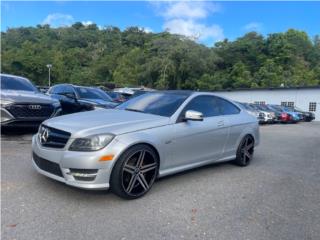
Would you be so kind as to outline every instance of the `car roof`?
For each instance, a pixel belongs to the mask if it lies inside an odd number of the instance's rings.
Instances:
[[[60,84],[56,84],[51,87],[62,86],[66,86],[66,85],[74,87],[88,88],[95,89],[101,89],[98,87],[86,86],[76,85],[68,83],[58,83]]]
[[[28,80],[28,81],[30,80],[25,77],[21,76],[20,76],[9,74],[0,73],[0,76],[9,77],[20,78],[21,79]]]

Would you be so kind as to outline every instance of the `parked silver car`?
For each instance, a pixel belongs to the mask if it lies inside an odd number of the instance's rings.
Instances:
[[[39,129],[32,142],[33,156],[33,164],[36,170],[42,174],[72,186],[87,189],[106,189],[111,188],[113,192],[122,197],[130,199],[140,197],[149,191],[156,178],[212,163],[233,160],[240,166],[247,166],[253,157],[254,148],[259,142],[259,126],[256,118],[240,108],[237,104],[213,94],[187,91],[163,91],[143,94],[120,105],[115,109],[103,109],[63,116],[45,121]]]

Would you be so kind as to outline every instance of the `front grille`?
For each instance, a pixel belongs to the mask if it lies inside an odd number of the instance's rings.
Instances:
[[[54,110],[54,109],[53,105],[47,104],[15,104],[7,107],[5,108],[16,118],[48,118],[53,114]]]
[[[33,152],[33,159],[37,166],[42,170],[58,176],[63,177],[62,172],[60,168],[59,164],[49,161],[40,157]]]
[[[64,147],[68,141],[71,135],[71,133],[67,132],[57,129],[45,126],[44,124],[43,126],[41,126],[39,133],[39,138],[41,145],[45,147],[58,148],[64,148]],[[47,135],[45,136],[44,136],[43,132],[46,131],[47,131]]]

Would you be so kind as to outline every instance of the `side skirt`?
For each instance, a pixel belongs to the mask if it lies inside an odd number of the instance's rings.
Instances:
[[[180,172],[203,166],[208,165],[214,163],[224,162],[232,160],[236,158],[236,155],[232,155],[218,160],[207,160],[200,162],[193,163],[191,164],[174,167],[169,169],[161,170],[159,172],[158,178],[159,178],[170,175]]]

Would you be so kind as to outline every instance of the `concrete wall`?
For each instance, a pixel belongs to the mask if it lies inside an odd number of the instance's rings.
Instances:
[[[316,121],[320,121],[320,88],[316,88],[314,89],[284,89],[262,90],[248,90],[230,91],[226,91],[216,92],[217,95],[220,95],[236,101],[244,102],[253,103],[257,101],[263,101],[267,104],[281,104],[281,102],[294,102],[294,105],[300,108],[305,111],[309,111],[309,102],[316,102],[316,109],[315,113]]]

